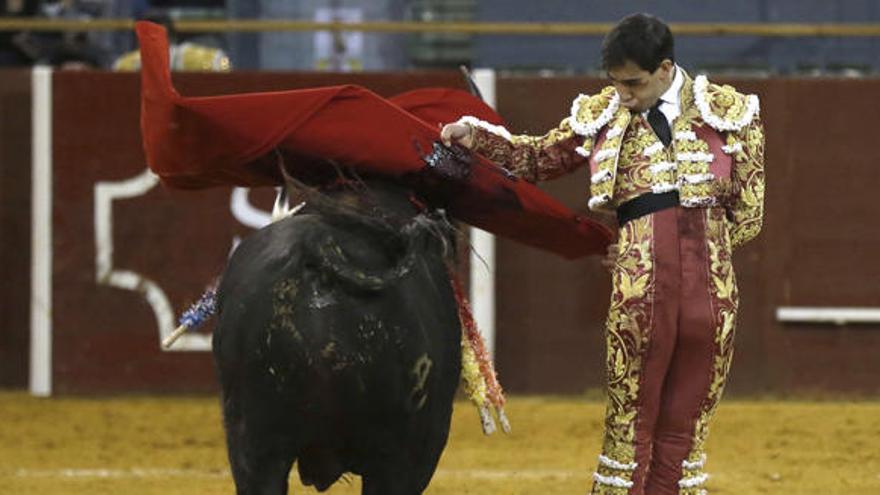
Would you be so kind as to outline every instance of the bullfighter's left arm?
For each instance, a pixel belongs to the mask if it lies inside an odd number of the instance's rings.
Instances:
[[[738,149],[734,156],[735,160],[732,179],[736,193],[729,207],[729,212],[732,222],[730,233],[732,247],[735,248],[756,237],[762,228],[764,208],[765,181],[764,166],[764,132],[761,120],[757,115],[746,127],[728,136],[728,146],[734,146]]]

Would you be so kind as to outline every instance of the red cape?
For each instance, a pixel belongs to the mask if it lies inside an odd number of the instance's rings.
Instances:
[[[362,87],[350,85],[298,90],[201,97],[182,97],[172,86],[169,68],[169,51],[164,27],[139,21],[135,26],[140,43],[142,63],[142,136],[148,165],[167,186],[180,188],[279,185],[283,182],[276,165],[275,150],[282,151],[286,159],[294,156],[293,165],[332,162],[350,166],[361,174],[386,176],[406,182],[426,169],[424,157],[439,138],[438,123],[455,121],[463,115],[473,115],[498,125],[502,121],[492,109],[466,92],[448,89],[428,89],[413,91],[386,99]],[[574,213],[530,183],[507,176],[496,165],[476,155],[468,177],[453,188],[437,191],[451,216],[492,233],[571,258],[603,253],[612,236],[608,228]]]

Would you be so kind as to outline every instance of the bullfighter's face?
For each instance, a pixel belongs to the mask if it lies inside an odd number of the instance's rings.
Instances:
[[[609,78],[620,96],[620,104],[626,108],[638,112],[642,112],[652,107],[670,86],[673,79],[675,66],[671,60],[665,59],[654,72],[649,72],[628,59],[623,65],[609,69],[607,73]]]

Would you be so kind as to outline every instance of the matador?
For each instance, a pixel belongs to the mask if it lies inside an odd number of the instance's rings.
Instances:
[[[662,20],[639,13],[623,19],[605,38],[602,50],[603,65],[612,84],[595,95],[579,95],[572,103],[570,114],[544,136],[513,135],[505,129],[468,116],[444,127],[442,137],[473,149],[525,180],[535,182],[556,178],[587,164],[591,168],[589,208],[617,213],[619,238],[608,255],[613,287],[606,325],[607,349],[607,406],[603,447],[593,479],[592,493],[606,495],[706,494],[705,445],[710,420],[722,394],[731,362],[738,297],[731,257],[734,250],[757,235],[762,225],[764,186],[764,139],[757,96],[740,94],[732,86],[711,84],[704,75],[692,79],[674,60],[672,34]]]

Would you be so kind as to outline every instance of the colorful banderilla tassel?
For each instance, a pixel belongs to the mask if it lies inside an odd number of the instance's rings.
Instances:
[[[216,298],[217,282],[208,287],[201,297],[183,313],[179,319],[179,326],[166,338],[162,342],[163,348],[169,348],[185,333],[199,327],[216,312]]]
[[[492,434],[495,430],[495,422],[490,412],[489,405],[493,407],[504,432],[510,433],[510,424],[504,412],[504,405],[505,401],[502,388],[497,378],[493,363],[486,349],[485,344],[473,318],[469,302],[464,296],[459,282],[453,270],[450,266],[448,271],[459,310],[459,315],[462,326],[462,379],[466,394],[479,410],[483,430],[485,434]]]

